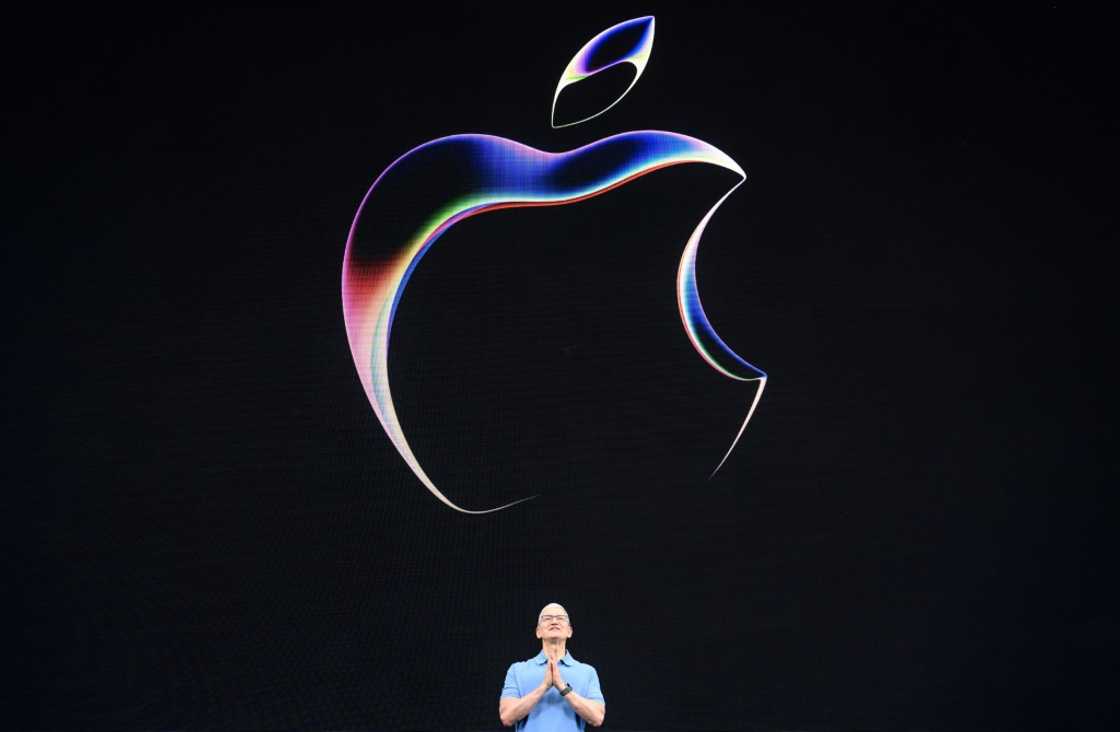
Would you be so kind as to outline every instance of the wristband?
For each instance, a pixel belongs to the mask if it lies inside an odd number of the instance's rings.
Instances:
[[[568,683],[565,689],[559,692],[561,696],[564,696],[568,694],[573,691],[573,688],[570,683]]]

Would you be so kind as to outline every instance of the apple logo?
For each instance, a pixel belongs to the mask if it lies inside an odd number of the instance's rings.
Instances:
[[[385,432],[407,465],[434,497],[455,511],[475,515],[502,510],[535,496],[490,509],[468,510],[454,503],[435,485],[414,455],[399,423],[388,380],[388,355],[393,321],[405,286],[427,251],[450,227],[470,217],[507,208],[576,204],[665,167],[700,163],[733,171],[740,179],[715,202],[694,229],[685,246],[677,272],[676,289],[679,312],[688,339],[705,363],[727,378],[757,384],[744,421],[713,473],[719,471],[746,429],[764,390],[768,375],[733,352],[711,326],[702,308],[696,281],[696,258],[704,229],[721,204],[747,179],[744,171],[731,157],[704,141],[675,132],[644,130],[612,135],[566,152],[546,152],[497,135],[457,134],[426,142],[400,156],[377,177],[358,207],[346,244],[342,269],[342,305],[349,346],[363,389]],[[602,31],[582,47],[565,69],[554,95],[550,122],[555,129],[595,118],[620,101],[635,85],[647,63],[653,44],[654,17],[632,18]],[[597,113],[557,126],[557,102],[565,88],[621,64],[631,64],[636,72],[626,90]]]

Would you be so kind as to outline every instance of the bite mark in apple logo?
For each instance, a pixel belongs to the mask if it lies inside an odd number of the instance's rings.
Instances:
[[[696,258],[703,231],[720,205],[746,180],[746,173],[731,157],[704,141],[674,132],[648,130],[619,133],[566,152],[545,152],[503,137],[483,134],[457,134],[429,141],[405,153],[378,176],[359,205],[346,244],[342,269],[342,306],[350,349],[364,391],[387,436],[421,483],[442,503],[464,514],[482,514],[502,510],[535,496],[490,509],[468,510],[453,502],[437,488],[416,459],[398,420],[388,380],[388,355],[392,325],[403,290],[423,256],[448,228],[471,216],[508,208],[573,204],[607,192],[661,168],[692,163],[712,165],[734,172],[740,179],[714,203],[694,229],[682,253],[676,280],[678,307],[685,332],[696,351],[709,366],[730,379],[757,384],[743,423],[712,474],[721,468],[740,439],[759,402],[768,375],[736,354],[715,332],[701,306],[696,280]],[[591,119],[618,103],[632,88],[643,71],[652,48],[655,18],[648,16],[619,23],[593,37],[569,63],[557,87],[552,106],[552,127],[567,126]],[[563,125],[556,125],[556,102],[564,88],[624,62],[637,70],[628,88],[609,105],[589,117]],[[622,54],[609,51],[620,39],[637,35],[637,40]],[[425,200],[417,200],[415,180],[436,184],[422,186]]]

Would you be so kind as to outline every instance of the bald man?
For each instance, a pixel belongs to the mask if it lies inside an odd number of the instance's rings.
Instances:
[[[512,663],[507,672],[499,703],[499,717],[504,726],[517,725],[518,732],[568,732],[584,729],[586,722],[597,728],[605,719],[605,703],[596,670],[593,666],[576,661],[567,651],[566,644],[573,634],[569,615],[562,605],[550,603],[539,612],[535,634],[542,644],[541,652],[529,660]]]

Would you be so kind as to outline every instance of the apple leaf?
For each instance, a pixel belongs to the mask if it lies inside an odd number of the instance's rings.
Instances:
[[[619,23],[599,33],[586,43],[569,62],[556,87],[551,110],[551,124],[553,128],[567,127],[584,122],[599,116],[615,105],[633,88],[648,62],[652,50],[655,20],[653,16],[644,16]],[[609,69],[613,69],[622,64],[631,64],[634,69],[634,74],[625,90],[606,105],[598,108],[595,112],[574,121],[557,124],[557,101],[564,89]]]

